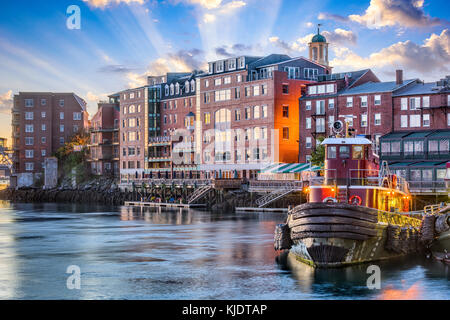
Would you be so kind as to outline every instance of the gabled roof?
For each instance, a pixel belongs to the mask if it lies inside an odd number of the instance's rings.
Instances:
[[[393,92],[403,87],[416,81],[416,79],[411,80],[405,80],[402,84],[398,85],[396,81],[386,82],[368,82],[355,87],[344,90],[341,94],[342,95],[368,94],[372,93]]]
[[[445,88],[441,87],[437,87],[436,82],[429,83],[425,83],[420,81],[417,81],[416,83],[410,86],[401,89],[396,92],[393,96],[401,96],[414,95],[433,94],[437,94],[441,92],[445,92]]]
[[[272,65],[277,64],[288,61],[292,59],[290,56],[283,54],[271,54],[269,55],[261,58],[255,61],[250,63],[249,66],[251,68],[258,68]]]

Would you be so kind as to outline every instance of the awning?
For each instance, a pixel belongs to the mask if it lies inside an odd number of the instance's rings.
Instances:
[[[289,164],[283,163],[279,163],[277,164],[273,164],[266,167],[261,170],[261,173],[299,173],[305,171],[314,171],[321,170],[321,167],[317,166],[312,166],[308,163],[293,163]]]

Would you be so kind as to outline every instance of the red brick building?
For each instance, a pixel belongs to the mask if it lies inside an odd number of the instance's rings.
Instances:
[[[198,77],[200,96],[196,112],[196,141],[203,141],[196,145],[198,158],[202,160],[200,168],[205,177],[219,177],[226,178],[239,177],[254,178],[258,170],[273,162],[298,162],[299,117],[298,100],[306,84],[330,72],[329,68],[302,57],[293,59],[289,56],[273,54],[265,57],[253,57],[245,56],[216,61],[209,63],[209,72]]]
[[[415,85],[416,80],[402,80],[402,72],[397,72],[397,80],[390,82],[380,82],[371,70],[362,70],[354,72],[342,73],[319,78],[317,83],[308,85],[308,94],[300,98],[300,130],[301,134],[300,143],[300,162],[309,160],[311,154],[317,144],[316,139],[321,136],[326,137],[332,134],[330,126],[336,120],[344,121],[345,117],[349,118],[349,127],[355,129],[354,135],[365,135],[374,141],[374,152],[378,151],[378,138],[394,130],[394,95],[403,90]]]
[[[90,134],[89,155],[88,161],[90,162],[91,172],[96,175],[111,176],[119,176],[119,128],[120,114],[119,95],[111,95],[108,102],[98,102],[98,110],[91,120],[91,125],[89,129]]]
[[[74,93],[27,92],[21,92],[14,96],[12,112],[12,130],[14,157],[14,167],[15,173],[21,173],[25,172],[34,173],[41,173],[43,168],[44,158],[49,157],[75,134],[88,129],[88,114],[86,108],[86,102]]]

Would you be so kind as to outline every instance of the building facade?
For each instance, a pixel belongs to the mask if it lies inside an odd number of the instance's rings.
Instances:
[[[14,96],[12,111],[12,132],[14,157],[14,173],[41,173],[43,169],[44,158],[51,156],[54,153],[68,141],[75,134],[87,130],[89,122],[86,107],[86,102],[74,93],[21,92]]]
[[[88,160],[90,164],[91,173],[95,175],[110,176],[119,176],[119,153],[120,149],[119,142],[119,135],[120,107],[119,94],[115,95],[111,95],[108,102],[98,102],[98,112],[92,117],[89,132],[90,136],[89,151],[89,155]]]

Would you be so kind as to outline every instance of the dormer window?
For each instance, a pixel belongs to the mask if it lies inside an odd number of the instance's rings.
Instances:
[[[221,61],[216,62],[216,72],[223,72],[224,70],[224,62],[223,60]]]
[[[180,94],[180,87],[179,83],[176,83],[175,88],[175,92],[177,95]]]
[[[236,68],[236,60],[234,59],[229,59],[228,62],[228,70],[235,70]]]
[[[169,86],[167,85],[165,85],[165,96],[168,96],[169,94]]]
[[[214,64],[213,63],[209,63],[209,74],[212,74],[214,69],[213,70]]]
[[[185,84],[185,92],[188,93],[190,92],[190,86],[189,81],[186,81]]]
[[[245,57],[242,57],[238,58],[238,68],[241,69],[245,68]]]
[[[191,92],[195,92],[195,80],[191,80]]]
[[[170,95],[174,95],[174,86],[172,83],[170,86]]]

